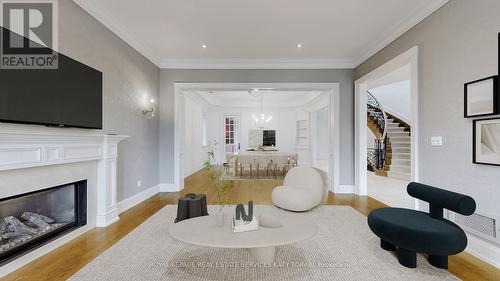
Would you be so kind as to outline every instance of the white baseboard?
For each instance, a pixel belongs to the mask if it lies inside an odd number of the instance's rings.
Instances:
[[[467,247],[465,251],[470,254],[500,269],[500,247],[487,242],[480,238],[469,233],[467,233],[468,243]]]
[[[179,185],[178,187],[177,185],[170,183],[171,184],[166,184],[162,183],[161,185],[160,183],[160,192],[176,192],[180,191]]]
[[[143,191],[139,193],[121,201],[117,203],[118,212],[119,214],[124,212],[133,207],[155,195],[160,192],[160,185],[156,185]]]
[[[189,172],[186,171],[184,178],[186,178],[198,172],[204,168],[204,165],[200,165],[200,166],[190,169]]]
[[[118,221],[119,220],[119,216],[118,209],[116,206],[115,208],[113,208],[106,213],[97,215],[96,220],[96,227],[106,227]]]
[[[355,186],[353,185],[339,185],[339,188],[334,193],[342,194],[349,193],[353,194],[355,190]]]

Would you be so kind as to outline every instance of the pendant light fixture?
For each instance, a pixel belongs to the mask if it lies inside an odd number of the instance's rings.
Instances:
[[[254,89],[251,94],[253,96],[259,96],[260,93],[260,114],[253,114],[252,117],[254,119],[256,128],[262,128],[260,129],[266,128],[272,119],[272,115],[266,115],[264,112],[264,94],[257,89]]]

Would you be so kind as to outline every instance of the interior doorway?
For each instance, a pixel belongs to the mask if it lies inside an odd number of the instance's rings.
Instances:
[[[214,129],[220,133],[204,132],[206,143],[215,144],[218,164],[222,164],[226,158],[225,154],[249,150],[249,143],[252,138],[250,133],[262,125],[255,124],[255,128],[249,129],[249,123],[253,124],[255,117],[260,117],[260,112],[255,112],[251,114],[240,107],[230,108],[214,104],[212,109],[208,109],[199,114],[193,111],[186,114],[186,106],[191,103],[188,97],[195,93],[209,96],[208,100],[215,101],[218,93],[222,92],[226,101],[242,103],[242,100],[228,97],[231,92],[246,92],[245,99],[250,99],[249,95],[256,89],[268,91],[291,92],[299,92],[303,95],[307,94],[322,93],[321,98],[312,94],[306,108],[296,109],[296,121],[291,121],[286,117],[280,117],[280,109],[274,113],[270,108],[265,108],[266,122],[268,118],[267,115],[273,115],[270,128],[264,129],[276,134],[272,139],[277,143],[278,149],[282,146],[291,146],[297,151],[302,150],[307,152],[299,156],[299,163],[305,165],[311,165],[318,159],[312,156],[310,137],[313,133],[310,127],[315,121],[311,119],[314,112],[319,111],[325,112],[322,116],[327,125],[327,130],[322,129],[322,133],[326,135],[327,155],[320,154],[323,161],[326,156],[327,167],[325,183],[329,190],[334,192],[339,189],[339,111],[340,91],[338,83],[175,83],[175,90],[174,157],[175,185],[181,190],[184,186],[184,179],[189,172],[184,171],[185,167],[184,162],[196,157],[188,156],[193,149],[188,145],[193,141],[187,140],[185,129],[197,127],[185,125],[193,122],[187,120],[194,116],[203,115],[206,121],[201,123],[206,132],[210,124],[221,124],[220,129]],[[270,104],[272,100],[267,99],[265,104]],[[219,139],[215,139],[214,136],[223,136]],[[283,122],[293,124],[284,126]],[[300,98],[290,100],[298,102]],[[285,131],[290,134],[285,136]]]
[[[223,129],[223,134],[224,152],[225,154],[238,152],[240,149],[240,125],[241,121],[239,115],[224,115],[223,118],[224,122]]]
[[[356,193],[362,195],[368,195],[390,206],[412,208],[418,208],[418,202],[410,197],[406,192],[406,185],[411,181],[418,181],[418,47],[416,46],[369,73],[355,82],[356,170]]]

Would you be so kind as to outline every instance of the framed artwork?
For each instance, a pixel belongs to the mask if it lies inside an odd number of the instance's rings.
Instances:
[[[251,148],[256,149],[262,146],[263,146],[263,137],[264,131],[260,129],[249,129],[248,132],[248,147]]]
[[[498,75],[489,77],[467,83],[464,84],[464,94],[465,92],[464,103],[465,106],[464,111],[464,117],[474,117],[492,115],[498,114],[500,101],[498,91]]]
[[[493,165],[500,166],[500,118],[490,118],[492,119],[473,120],[473,163],[480,164]]]

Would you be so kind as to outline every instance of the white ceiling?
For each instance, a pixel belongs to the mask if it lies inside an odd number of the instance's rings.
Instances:
[[[446,3],[449,0],[300,0],[213,0],[207,1],[185,0],[180,1],[164,0],[73,0],[154,63],[163,68],[350,68],[355,67]],[[297,47],[298,42],[303,44],[302,48]],[[200,46],[207,45],[205,49]]]
[[[243,90],[239,91],[229,90],[231,91],[219,91],[199,90],[190,92],[190,94],[194,94],[200,97],[209,104],[217,106],[230,107],[260,107],[261,101],[261,94],[263,95],[264,107],[268,108],[271,107],[297,107],[306,105],[319,97],[324,92],[320,91],[289,91],[263,90],[259,91],[258,94]]]

